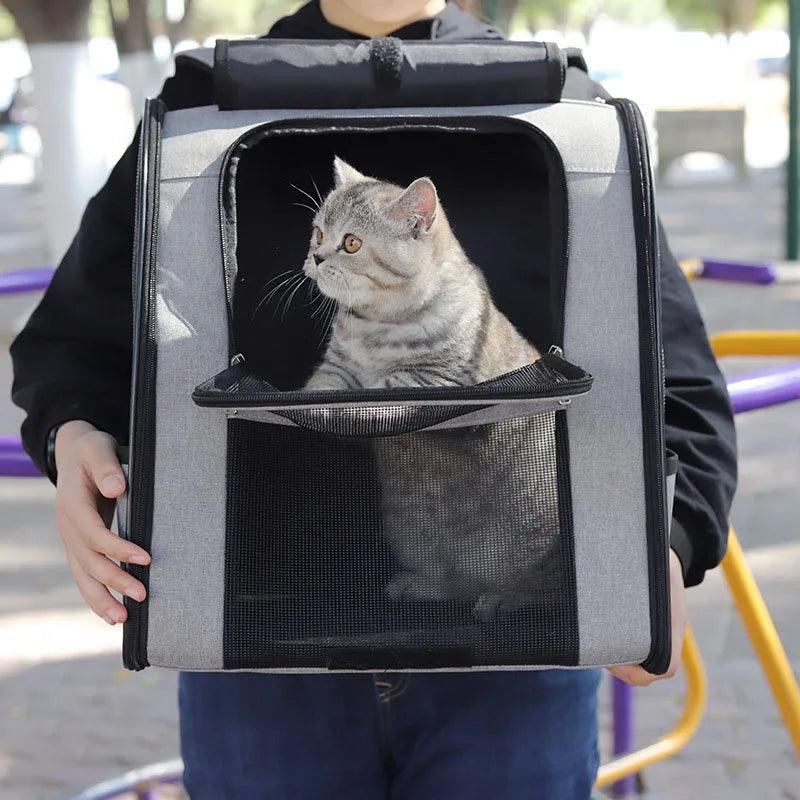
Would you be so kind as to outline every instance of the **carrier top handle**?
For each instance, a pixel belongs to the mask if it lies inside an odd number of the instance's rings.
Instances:
[[[547,103],[560,101],[567,60],[555,44],[535,42],[483,41],[440,42],[406,41],[391,37],[367,41],[219,40],[216,45],[213,70],[217,102],[220,109],[317,108],[430,107]]]

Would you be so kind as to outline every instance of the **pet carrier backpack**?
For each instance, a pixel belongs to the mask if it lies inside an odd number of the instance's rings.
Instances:
[[[136,206],[134,355],[128,493],[119,508],[119,531],[152,553],[152,565],[127,568],[149,588],[145,603],[128,602],[122,654],[127,667],[297,672],[575,667],[637,662],[660,674],[669,663],[668,531],[674,466],[664,451],[664,395],[659,316],[659,259],[651,173],[644,123],[633,102],[561,100],[568,58],[551,44],[496,41],[437,43],[380,41],[226,40],[179,58],[212,75],[218,105],[167,112],[159,100],[148,101],[142,125]],[[325,326],[304,301],[262,313],[263,288],[286,270],[301,268],[312,228],[301,191],[323,196],[331,187],[334,154],[366,174],[404,186],[423,174],[432,177],[459,242],[484,273],[496,304],[545,356],[521,369],[473,386],[316,391],[301,390],[325,349]],[[396,591],[398,574],[411,584],[432,570],[445,576],[453,592]],[[552,320],[530,313],[531,297],[547,297]],[[544,253],[548,270],[532,270],[531,253]]]

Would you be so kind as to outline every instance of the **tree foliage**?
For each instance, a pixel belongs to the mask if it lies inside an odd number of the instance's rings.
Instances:
[[[776,6],[784,4],[784,0],[666,0],[667,9],[679,25],[715,32],[721,31],[728,35],[736,31],[750,31],[762,16]]]
[[[483,0],[481,10],[485,16],[493,21],[507,32],[513,30],[515,24],[532,29],[553,28],[564,30],[570,28],[583,30],[586,35],[596,20],[605,15],[626,21],[633,24],[650,22],[663,12],[664,5],[663,0]]]
[[[0,0],[13,18],[16,25],[29,44],[48,42],[65,42],[82,41],[88,38],[88,20],[92,0]]]

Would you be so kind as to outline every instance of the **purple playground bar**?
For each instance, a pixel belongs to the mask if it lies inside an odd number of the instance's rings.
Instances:
[[[54,273],[54,269],[49,267],[44,267],[35,269],[0,272],[0,296],[28,292],[40,291],[46,289],[50,282]]]
[[[730,261],[703,259],[699,278],[762,285],[774,283],[778,278],[778,273],[773,265],[768,263],[752,264]]]
[[[15,437],[3,436],[0,440],[0,476],[21,477],[40,477],[40,473],[22,447],[19,438]]]
[[[727,385],[735,414],[768,407],[800,399],[800,363],[791,365],[779,367],[762,372],[733,378]]]
[[[613,731],[613,756],[621,756],[633,751],[633,690],[631,686],[615,677],[612,680]],[[614,783],[612,789],[615,797],[626,797],[636,792],[637,778],[636,774],[631,774]]]

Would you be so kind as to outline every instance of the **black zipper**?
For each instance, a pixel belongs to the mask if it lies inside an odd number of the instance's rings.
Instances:
[[[147,100],[142,121],[139,157],[137,165],[133,284],[133,340],[129,464],[129,497],[127,529],[129,539],[149,552],[152,538],[152,511],[155,451],[155,395],[154,390],[156,369],[155,316],[155,263],[159,197],[158,181],[162,123],[164,107],[159,100]],[[128,669],[139,670],[147,666],[147,602],[138,603],[126,597],[124,601],[128,616],[123,628],[123,662]],[[130,564],[125,569],[149,588],[149,567]]]
[[[367,403],[382,404],[445,401],[455,404],[460,401],[491,405],[496,402],[519,400],[533,400],[553,398],[568,398],[589,392],[592,384],[592,377],[587,378],[560,384],[527,387],[524,391],[514,393],[506,391],[472,397],[459,397],[447,396],[446,389],[438,393],[428,390],[426,395],[417,390],[384,390],[373,396],[369,389],[356,392],[341,391],[331,392],[305,392],[299,397],[297,392],[290,392],[291,398],[278,398],[274,393],[261,393],[220,397],[194,397],[197,406],[217,408],[247,408],[256,410],[287,409],[296,406],[320,405],[331,409],[331,404],[342,405],[355,403],[362,404]]]
[[[627,139],[630,165],[637,255],[640,343],[640,378],[642,399],[646,514],[650,597],[651,651],[641,666],[652,674],[663,674],[668,667],[671,657],[671,637],[666,506],[665,447],[664,431],[665,375],[661,342],[659,256],[652,174],[644,122],[640,111],[634,103],[625,99],[614,99],[609,102],[618,108]]]
[[[192,399],[199,407],[280,409],[318,405],[328,408],[356,403],[360,405],[369,404],[391,405],[400,402],[431,404],[444,403],[452,404],[465,403],[483,404],[509,400],[534,400],[552,398],[569,398],[586,393],[592,388],[593,376],[582,369],[566,361],[560,347],[554,345],[532,367],[540,366],[550,373],[531,381],[531,366],[524,366],[487,381],[468,386],[402,387],[387,389],[329,390],[320,391],[296,390],[282,391],[256,376],[249,375],[243,365],[245,360],[240,356],[234,357],[235,364],[197,386],[192,393]],[[239,391],[239,386],[245,378],[256,385],[248,391]]]

